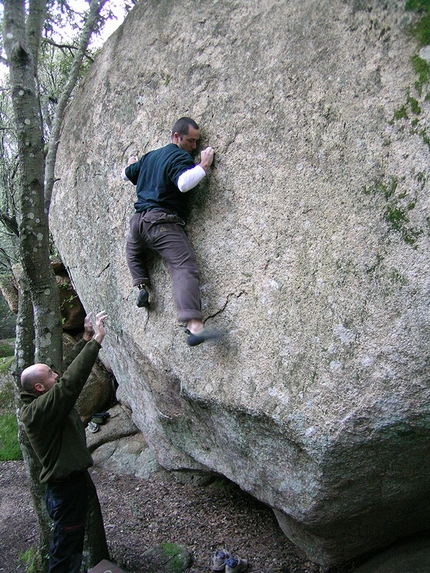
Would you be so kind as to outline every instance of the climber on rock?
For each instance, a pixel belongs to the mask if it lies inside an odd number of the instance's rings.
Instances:
[[[148,273],[146,259],[148,251],[154,251],[164,258],[170,269],[179,321],[187,324],[187,344],[194,347],[206,340],[216,338],[216,334],[204,327],[202,319],[200,291],[200,275],[193,249],[184,229],[186,216],[187,192],[195,187],[206,175],[213,161],[214,151],[211,146],[201,151],[200,163],[196,165],[193,158],[200,138],[200,129],[196,122],[188,117],[182,117],[173,126],[171,143],[163,147],[145,154],[139,159],[134,156],[130,157],[122,173],[123,180],[129,180],[136,186],[137,200],[134,206],[136,211],[130,221],[130,228],[126,245],[126,257],[133,281],[133,285],[139,288],[137,306],[149,308],[148,286],[150,281]]]

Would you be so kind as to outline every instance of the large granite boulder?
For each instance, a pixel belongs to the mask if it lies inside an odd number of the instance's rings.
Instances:
[[[76,409],[81,419],[85,425],[89,422],[95,413],[99,413],[111,406],[115,401],[115,383],[112,373],[107,370],[100,360],[96,360],[88,379],[76,403]],[[71,336],[64,332],[63,337],[63,353],[65,357],[73,348],[77,341]]]
[[[60,141],[51,223],[54,239],[86,311],[105,309],[109,315],[104,352],[119,384],[119,398],[133,410],[133,419],[164,468],[206,470],[224,475],[273,508],[286,535],[305,550],[310,558],[326,566],[381,546],[401,536],[428,527],[430,515],[430,453],[429,318],[430,261],[428,181],[430,114],[427,85],[419,85],[411,60],[418,48],[406,29],[414,16],[404,11],[404,2],[325,0],[260,1],[234,0],[150,0],[138,3],[116,33],[107,42],[73,98]],[[177,325],[169,274],[161,260],[152,260],[154,309],[138,309],[125,260],[125,243],[135,188],[119,179],[127,157],[169,143],[171,125],[182,115],[191,115],[201,124],[204,142],[217,150],[211,179],[192,192],[192,209],[188,229],[201,266],[204,313],[207,325],[228,331],[223,343],[187,348],[183,331]]]

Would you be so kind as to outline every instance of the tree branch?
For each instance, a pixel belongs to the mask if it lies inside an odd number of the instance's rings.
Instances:
[[[74,45],[68,44],[59,44],[53,41],[52,39],[48,38],[43,38],[42,42],[49,44],[58,49],[70,52],[70,54],[77,54],[76,53],[79,48],[79,47]],[[92,57],[86,52],[84,55],[90,62],[94,61]]]
[[[14,235],[19,236],[18,228],[18,224],[15,216],[9,216],[5,213],[0,211],[0,221],[8,231],[14,234]]]

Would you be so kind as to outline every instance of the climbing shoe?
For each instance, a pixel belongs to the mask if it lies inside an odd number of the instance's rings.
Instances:
[[[187,336],[188,334],[187,340],[187,344],[192,347],[200,344],[208,340],[215,340],[219,338],[219,334],[213,331],[204,328],[198,332],[194,334],[187,330],[186,329]]]
[[[97,423],[95,423],[92,421],[91,420],[88,424],[88,428],[91,433],[97,433],[95,432],[99,431],[99,427]]]
[[[139,291],[136,304],[140,308],[142,307],[149,308],[149,296],[148,292],[145,287],[145,285],[139,285]]]
[[[230,556],[225,562],[225,573],[241,573],[247,570],[248,566],[248,562],[237,557]]]
[[[101,425],[105,424],[108,419],[110,418],[110,414],[107,412],[102,412],[100,413],[95,413],[92,418],[91,421],[96,424]]]

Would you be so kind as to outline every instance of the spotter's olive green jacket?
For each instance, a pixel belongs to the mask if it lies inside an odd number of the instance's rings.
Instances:
[[[101,346],[94,338],[88,342],[82,339],[74,348],[66,360],[74,357],[67,369],[49,391],[38,396],[33,395],[25,391],[21,391],[21,398],[24,403],[21,409],[20,418],[25,427],[28,438],[35,452],[43,467],[39,478],[42,483],[64,479],[73,472],[82,471],[93,465],[93,461],[86,445],[86,438],[84,425],[74,407],[78,397],[88,378]]]

